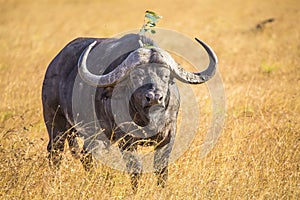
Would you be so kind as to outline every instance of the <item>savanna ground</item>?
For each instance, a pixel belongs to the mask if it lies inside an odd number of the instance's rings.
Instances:
[[[244,1],[232,0],[142,1],[118,0],[105,1],[95,0],[86,1],[56,0],[0,0],[0,78],[0,199],[300,199],[300,42],[300,2],[296,0],[260,0]],[[200,146],[209,123],[209,97],[207,91],[205,97],[198,103],[205,108],[197,137],[183,156],[170,166],[169,181],[168,187],[164,189],[157,188],[155,176],[151,173],[143,175],[136,195],[132,194],[128,175],[100,165],[96,174],[87,176],[79,161],[74,161],[67,150],[61,168],[58,172],[51,171],[48,165],[46,147],[48,138],[42,117],[41,96],[42,81],[47,66],[52,59],[67,42],[79,36],[108,37],[121,32],[142,27],[144,11],[148,9],[153,10],[165,17],[158,23],[158,27],[176,30],[191,37],[199,37],[213,47],[219,58],[219,70],[225,86],[227,100],[226,123],[216,146],[205,159],[199,159]],[[257,23],[270,18],[275,18],[274,22],[267,24],[261,29],[256,28]],[[206,92],[205,85],[199,88]]]

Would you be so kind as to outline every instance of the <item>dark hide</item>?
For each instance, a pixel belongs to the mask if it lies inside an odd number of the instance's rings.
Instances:
[[[179,95],[177,87],[169,70],[160,63],[156,63],[155,55],[148,64],[140,66],[129,73],[128,76],[115,86],[100,88],[96,88],[85,83],[78,74],[78,69],[77,64],[80,56],[87,46],[96,40],[99,45],[107,45],[107,48],[103,50],[103,54],[99,54],[100,50],[90,54],[94,59],[88,60],[91,72],[97,74],[108,73],[120,64],[128,55],[130,51],[124,54],[119,55],[113,62],[106,63],[101,61],[101,56],[105,57],[115,50],[114,43],[121,45],[120,40],[112,39],[82,38],[78,38],[68,44],[54,59],[50,64],[47,70],[44,81],[42,91],[43,113],[49,136],[48,150],[51,165],[59,167],[61,159],[61,153],[64,149],[64,144],[67,139],[72,153],[75,157],[80,157],[85,169],[92,170],[92,159],[90,146],[93,142],[89,137],[101,129],[104,132],[98,138],[105,136],[105,145],[109,146],[110,144],[117,143],[123,155],[127,169],[131,175],[132,189],[137,190],[138,179],[142,171],[142,165],[137,157],[130,153],[137,150],[138,145],[153,145],[155,150],[154,161],[154,168],[158,178],[158,184],[164,186],[167,180],[168,170],[167,166],[169,157],[173,144],[176,131],[176,123],[179,106]],[[118,115],[122,120],[123,114],[128,112],[132,123],[139,127],[143,127],[144,133],[134,132],[129,134],[115,122],[115,114],[112,110],[112,104],[113,100],[118,106]],[[82,152],[79,149],[76,137],[79,136],[86,138]],[[137,40],[133,39],[133,45],[132,50],[136,49]],[[137,35],[128,35],[133,38]],[[95,125],[90,124],[96,121]]]

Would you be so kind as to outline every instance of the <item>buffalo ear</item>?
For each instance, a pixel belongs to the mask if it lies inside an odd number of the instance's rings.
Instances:
[[[169,84],[172,85],[176,83],[175,80],[174,76],[171,75],[169,80]]]

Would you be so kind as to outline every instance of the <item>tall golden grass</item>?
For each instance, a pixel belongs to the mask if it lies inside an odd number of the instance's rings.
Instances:
[[[260,0],[246,1],[230,0],[152,1],[114,0],[110,1],[92,0],[88,1],[80,0],[0,0],[0,78],[0,199],[300,199],[300,37],[300,2],[296,0],[279,1],[275,0]],[[219,70],[225,84],[227,103],[226,124],[217,144],[206,158],[199,159],[200,146],[208,125],[209,113],[204,113],[199,131],[190,148],[171,166],[168,187],[163,189],[156,186],[156,177],[152,174],[144,174],[141,180],[139,189],[136,194],[132,194],[128,176],[124,173],[99,165],[96,174],[86,174],[79,161],[74,161],[69,152],[65,151],[63,163],[59,171],[52,171],[48,166],[46,147],[48,138],[42,117],[41,102],[41,89],[43,77],[47,66],[52,59],[65,44],[74,38],[82,36],[107,37],[117,33],[141,27],[144,13],[148,9],[153,10],[164,17],[157,26],[176,30],[192,37],[198,36],[212,46],[219,57]],[[261,30],[255,29],[258,23],[269,18],[275,18],[274,22],[268,24]],[[209,98],[200,99],[200,104],[205,107]],[[204,86],[199,89],[206,90]]]

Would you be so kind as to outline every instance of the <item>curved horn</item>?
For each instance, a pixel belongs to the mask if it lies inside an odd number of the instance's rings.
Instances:
[[[216,55],[212,49],[206,44],[202,41],[196,38],[195,39],[196,41],[202,45],[208,54],[209,56],[209,65],[207,69],[201,72],[195,73],[186,71],[178,65],[172,65],[171,69],[174,73],[177,76],[175,76],[178,80],[192,84],[199,84],[203,83],[207,81],[213,77],[216,71],[217,63],[218,65],[218,60]]]
[[[95,45],[97,41],[95,41],[89,45],[84,51],[81,55],[78,62],[78,71],[81,78],[86,82],[91,85],[98,87],[104,87],[112,85],[118,82],[124,77],[126,76],[126,74],[134,68],[140,65],[144,64],[149,63],[149,62],[151,55],[151,49],[140,48],[129,54],[127,58],[116,68],[114,70],[107,74],[101,75],[96,75],[91,73],[87,68],[87,58],[91,50]]]

